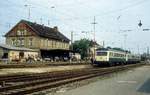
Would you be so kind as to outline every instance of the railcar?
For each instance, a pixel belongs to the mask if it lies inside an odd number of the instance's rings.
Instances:
[[[92,60],[92,64],[95,65],[109,65],[107,66],[119,65],[123,64],[136,63],[140,61],[140,56],[134,55],[126,51],[121,50],[107,49],[98,49],[97,51],[96,49],[95,56]]]
[[[94,59],[93,57],[93,64],[96,65],[107,65],[112,66],[118,64],[122,64],[126,63],[126,53],[122,51],[115,50],[111,49],[99,49],[101,50],[96,50],[95,57]]]
[[[127,53],[126,56],[126,62],[127,64],[138,63],[142,60],[141,59],[140,55],[130,54],[132,53]]]

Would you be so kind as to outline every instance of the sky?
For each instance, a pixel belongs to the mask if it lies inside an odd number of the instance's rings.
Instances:
[[[70,40],[71,38],[71,33],[73,30],[73,41],[78,40],[83,38],[87,38],[91,40],[94,39],[93,33],[94,29],[94,25],[92,24],[94,21],[94,15],[95,17],[95,22],[98,24],[95,24],[96,41],[100,44],[105,43],[105,47],[109,46],[114,47],[118,47],[130,50],[134,53],[142,53],[147,51],[147,49],[150,45],[150,38],[149,40],[150,31],[143,31],[143,29],[150,29],[150,11],[149,13],[150,5],[150,0],[1,0],[0,5],[0,43],[5,43],[5,39],[3,36],[17,23],[22,19],[28,20],[51,27],[57,26],[60,32],[67,36]],[[140,21],[141,20],[142,25],[140,28],[138,25]],[[30,11],[30,15],[29,17],[29,13]]]

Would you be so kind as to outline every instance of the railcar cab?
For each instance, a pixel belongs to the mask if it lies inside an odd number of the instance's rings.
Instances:
[[[101,61],[108,61],[108,53],[109,55],[108,51],[97,51],[96,54],[95,59]]]
[[[97,49],[95,52],[95,58],[94,56],[92,64],[95,65],[99,65],[108,63],[109,59],[108,55],[109,55],[108,51],[103,49]]]

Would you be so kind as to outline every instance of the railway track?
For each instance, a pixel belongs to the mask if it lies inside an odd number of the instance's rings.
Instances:
[[[142,64],[131,64],[133,65],[117,66],[118,67],[101,68],[85,69],[68,71],[47,73],[36,74],[26,75],[22,75],[10,76],[0,77],[0,82],[3,83],[2,87],[0,87],[0,95],[20,95],[29,94],[34,92],[41,91],[47,89],[53,88],[54,87],[58,87],[58,86],[72,82],[79,81],[85,79],[92,78],[90,77],[95,77],[97,76],[106,74],[123,70],[137,66],[139,66]]]
[[[34,63],[30,64],[24,63],[10,63],[8,64],[4,63],[0,63],[0,68],[29,68],[42,67],[46,67],[50,66],[48,67],[53,66],[70,66],[83,65],[90,65],[90,62],[84,61],[82,62],[48,62]]]

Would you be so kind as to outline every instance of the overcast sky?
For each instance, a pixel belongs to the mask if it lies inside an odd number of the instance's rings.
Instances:
[[[65,35],[69,38],[72,30],[74,33],[74,40],[77,40],[83,38],[93,39],[93,25],[91,24],[93,21],[95,16],[97,24],[96,25],[96,41],[100,44],[102,44],[103,40],[105,42],[105,46],[120,47],[132,50],[135,53],[142,52],[140,53],[145,52],[147,47],[150,46],[150,38],[149,40],[150,31],[141,31],[144,29],[150,29],[150,0],[1,0],[0,5],[0,38],[1,43],[5,43],[5,39],[1,36],[3,35],[7,32],[18,22],[22,19],[24,19],[28,20],[28,16],[29,8],[30,6],[30,21],[40,23],[38,24],[43,24],[51,27],[58,26],[58,29]],[[139,27],[138,28],[138,24],[141,19],[142,25],[143,26]],[[49,26],[48,23],[48,19],[49,21]],[[84,31],[84,33],[81,32]]]

